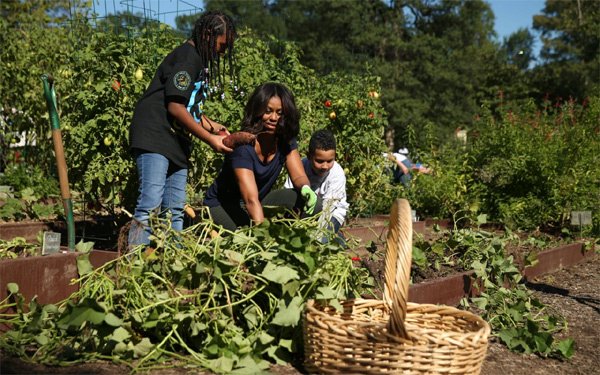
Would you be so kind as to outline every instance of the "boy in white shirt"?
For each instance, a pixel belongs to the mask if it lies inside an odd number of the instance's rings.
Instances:
[[[323,213],[320,219],[322,226],[332,229],[337,233],[344,222],[349,206],[346,200],[346,178],[343,168],[335,161],[336,155],[336,141],[334,136],[331,131],[324,129],[314,132],[309,143],[309,148],[307,157],[302,159],[302,163],[307,176],[310,182],[310,188],[323,200]],[[294,188],[289,176],[284,186],[287,188]],[[344,243],[343,237],[339,233],[339,239]],[[323,239],[324,243],[328,239]]]

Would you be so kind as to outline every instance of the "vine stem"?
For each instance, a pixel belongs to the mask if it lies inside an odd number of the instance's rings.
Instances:
[[[169,333],[162,341],[145,356],[143,357],[135,367],[132,372],[136,372],[140,366],[142,364],[147,360],[156,352],[161,349],[161,348],[171,337],[175,331],[175,330],[177,326],[175,325],[174,325]]]
[[[183,340],[179,334],[176,329],[178,325],[173,325],[173,331],[175,335],[178,339],[181,346],[193,357],[197,360],[203,365],[207,365],[207,361],[201,357],[199,357],[197,352],[189,347],[185,341],[186,340]]]
[[[178,300],[190,298],[193,295],[183,295],[175,297],[174,297],[145,306],[134,310],[134,313],[138,313],[158,306],[172,302],[178,301]]]

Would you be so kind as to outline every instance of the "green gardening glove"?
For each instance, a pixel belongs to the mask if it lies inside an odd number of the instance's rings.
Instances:
[[[307,185],[303,185],[301,189],[301,194],[303,198],[305,201],[304,210],[307,214],[312,215],[314,211],[315,207],[317,203],[317,196],[315,192]]]

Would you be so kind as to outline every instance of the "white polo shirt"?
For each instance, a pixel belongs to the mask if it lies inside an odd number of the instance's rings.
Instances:
[[[310,188],[323,200],[323,214],[321,218],[328,222],[333,217],[343,226],[349,205],[347,202],[346,189],[346,177],[343,169],[335,160],[333,166],[325,175],[321,176],[315,174],[307,158],[303,158],[302,163],[306,174],[310,182]],[[284,186],[286,188],[294,188],[289,175]]]

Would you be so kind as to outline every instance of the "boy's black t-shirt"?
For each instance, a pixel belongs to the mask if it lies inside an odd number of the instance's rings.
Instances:
[[[168,112],[167,107],[168,102],[174,101],[184,104],[198,123],[202,112],[202,105],[208,94],[208,74],[201,63],[201,59],[194,46],[186,42],[173,50],[160,64],[153,79],[142,97],[136,105],[129,133],[130,141],[130,147],[163,155],[178,166],[186,168],[191,151],[192,142],[191,135],[183,126],[179,126]]]

